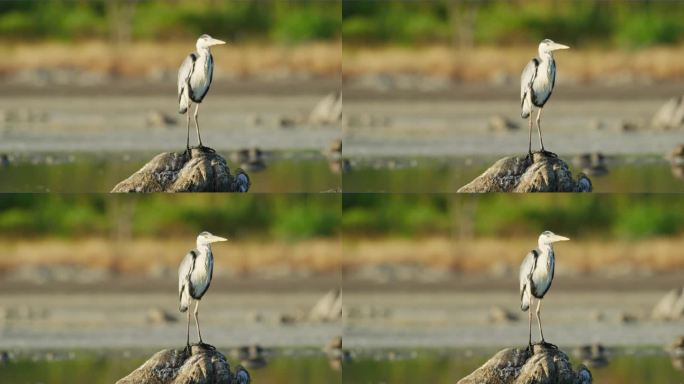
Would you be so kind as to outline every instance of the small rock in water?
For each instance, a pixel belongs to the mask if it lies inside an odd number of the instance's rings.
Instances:
[[[519,317],[514,313],[499,306],[495,306],[490,309],[488,317],[489,321],[493,323],[502,323],[515,322],[519,320]]]
[[[170,313],[159,308],[153,308],[148,311],[146,318],[147,322],[151,324],[167,324],[177,322],[177,318]]]
[[[489,130],[496,132],[504,132],[515,131],[519,129],[519,126],[516,122],[501,115],[496,115],[491,117],[488,123]]]

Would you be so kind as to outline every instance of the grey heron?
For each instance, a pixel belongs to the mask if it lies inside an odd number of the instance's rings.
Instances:
[[[178,72],[178,91],[179,113],[184,115],[187,111],[187,137],[186,146],[188,150],[190,149],[189,142],[190,116],[188,110],[194,102],[195,104],[194,119],[200,148],[203,148],[198,123],[198,113],[199,105],[202,101],[208,92],[212,81],[213,73],[213,58],[211,54],[210,47],[216,45],[225,44],[225,42],[214,38],[206,34],[204,34],[198,38],[196,45],[197,52],[190,53],[182,63]]]
[[[532,154],[531,146],[532,130],[532,110],[534,106],[539,108],[536,120],[539,136],[541,152],[547,153],[544,148],[541,131],[540,122],[542,110],[552,93],[555,84],[556,68],[553,51],[570,48],[568,46],[556,43],[549,39],[545,39],[539,45],[538,49],[539,57],[531,60],[524,69],[521,76],[521,118],[529,118],[529,141],[528,154]]]
[[[519,280],[521,303],[521,311],[529,311],[529,346],[532,347],[532,312],[530,308],[535,297],[537,301],[536,315],[539,326],[540,335],[542,344],[546,344],[543,333],[540,316],[541,306],[541,301],[550,288],[554,277],[555,261],[555,256],[552,244],[559,241],[566,241],[570,239],[556,234],[550,231],[545,231],[538,237],[538,248],[534,249],[527,254],[520,267]]]
[[[180,303],[179,308],[180,312],[187,312],[187,332],[186,347],[189,352],[190,344],[189,338],[190,328],[190,312],[188,310],[194,300],[195,302],[194,317],[195,317],[199,341],[199,345],[204,345],[201,334],[198,318],[198,308],[199,302],[207,291],[210,285],[212,278],[214,260],[211,248],[211,244],[215,242],[227,241],[227,239],[222,237],[216,236],[206,231],[198,235],[196,242],[196,249],[191,250],[182,260],[178,271],[179,297]]]

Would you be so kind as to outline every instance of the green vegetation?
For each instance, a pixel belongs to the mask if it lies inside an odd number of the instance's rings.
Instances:
[[[276,0],[242,1],[190,0],[106,1],[35,0],[31,1],[0,1],[0,38],[9,40],[18,39],[71,39],[102,38],[171,40],[179,38],[196,38],[201,32],[227,38],[232,41],[273,40],[290,43],[313,40],[325,40],[339,37],[341,26],[341,2],[333,1],[300,0],[296,1]]]
[[[402,44],[441,43],[464,43],[469,45],[518,44],[535,43],[547,37],[574,45],[596,44],[608,46],[616,45],[629,48],[635,48],[659,44],[671,44],[684,42],[684,3],[671,1],[606,1],[590,0],[568,1],[506,1],[502,0],[454,2],[447,0],[439,0],[415,2],[405,1],[361,1],[348,0],[343,3],[343,36],[345,43],[398,43]]]
[[[495,194],[472,196],[462,195],[449,197],[444,195],[346,195],[343,199],[344,213],[342,221],[343,234],[354,236],[378,236],[382,235],[405,236],[427,236],[438,235],[449,236],[453,233],[467,233],[478,236],[516,237],[536,234],[548,229],[571,236],[633,239],[680,235],[684,234],[684,199],[678,195],[595,195],[562,194],[522,195]]]
[[[134,236],[166,238],[179,234],[194,233],[204,230],[245,238],[275,237],[288,240],[335,236],[339,233],[340,217],[340,197],[333,195],[314,195],[310,196],[290,195],[158,195],[140,196],[118,195],[53,195],[9,194],[0,199],[0,237],[75,236],[106,235],[125,233]]]

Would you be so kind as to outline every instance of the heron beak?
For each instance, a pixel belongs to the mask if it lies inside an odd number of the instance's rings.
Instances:
[[[552,242],[566,241],[570,240],[569,238],[562,236],[558,235],[554,235],[551,239]]]
[[[554,43],[551,48],[552,51],[559,50],[568,49],[571,47],[562,44],[556,43]]]
[[[209,238],[209,240],[211,243],[218,242],[226,241],[229,239],[213,235]]]
[[[209,42],[209,45],[211,46],[218,45],[222,45],[227,43],[224,41],[212,38]]]

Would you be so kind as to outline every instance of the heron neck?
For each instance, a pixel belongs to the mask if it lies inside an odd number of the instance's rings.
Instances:
[[[542,62],[549,62],[554,60],[553,56],[551,52],[539,52],[540,58]]]
[[[549,244],[545,244],[539,243],[541,244],[538,244],[540,252],[539,258],[544,262],[548,263],[553,256],[553,249],[551,245]]]
[[[211,55],[210,48],[206,47],[197,47],[197,51],[199,55],[199,56],[204,57]]]

